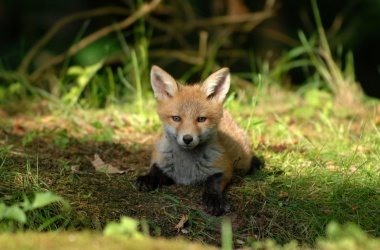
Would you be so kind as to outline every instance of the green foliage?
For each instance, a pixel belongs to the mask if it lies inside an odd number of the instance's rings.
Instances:
[[[6,159],[6,157],[11,149],[13,148],[13,145],[8,145],[4,146],[0,146],[0,159],[4,160],[3,161],[1,165],[0,163],[0,167],[2,167]]]
[[[23,200],[22,206],[24,211],[31,211],[36,209],[41,208],[55,202],[61,202],[65,209],[69,208],[69,204],[59,196],[54,194],[50,192],[46,192],[44,193],[36,193],[33,201],[32,202],[26,197],[24,197],[24,202]]]
[[[3,195],[0,198],[0,232],[9,232],[29,230],[38,230],[36,231],[63,229],[69,227],[73,221],[71,216],[69,203],[59,196],[48,190],[48,186],[40,177],[38,172],[38,159],[36,164],[37,168],[34,169],[30,160],[26,159],[26,164],[21,172],[9,166],[13,163],[10,159],[13,146],[12,145],[5,147],[0,147],[0,193]]]
[[[247,53],[251,68],[246,72],[232,72],[233,89],[224,104],[250,134],[253,140],[255,153],[266,160],[265,167],[253,176],[238,179],[236,187],[232,186],[227,196],[236,202],[238,217],[246,222],[240,230],[232,231],[231,222],[209,216],[202,211],[199,205],[189,205],[192,199],[182,200],[180,195],[163,193],[159,190],[154,193],[157,203],[163,206],[162,218],[152,217],[141,223],[129,217],[122,217],[118,223],[110,221],[104,229],[104,235],[141,240],[148,231],[147,223],[156,236],[162,235],[166,225],[178,220],[179,214],[184,210],[189,216],[187,237],[192,240],[217,242],[225,249],[232,249],[235,243],[233,239],[242,239],[243,244],[259,249],[292,249],[314,247],[325,249],[336,249],[374,248],[380,243],[362,230],[379,237],[380,223],[375,215],[379,213],[379,191],[380,137],[376,103],[366,106],[366,112],[355,112],[354,108],[363,106],[363,102],[356,102],[362,97],[355,82],[354,61],[351,51],[343,55],[343,49],[331,50],[323,30],[315,1],[312,1],[319,33],[307,37],[302,31],[298,32],[301,45],[288,50],[273,64],[270,52],[266,58],[257,58],[251,50]],[[89,141],[106,142],[88,149],[88,154],[99,151],[106,152],[117,158],[125,157],[115,149],[115,137],[127,146],[127,157],[134,158],[133,151],[138,148],[145,152],[145,143],[152,133],[156,133],[160,125],[154,111],[155,103],[150,93],[149,76],[149,55],[151,28],[141,18],[132,30],[124,33],[115,26],[122,62],[119,66],[108,65],[105,56],[108,52],[103,43],[95,44],[78,54],[66,71],[64,67],[51,94],[35,89],[40,95],[37,103],[54,94],[59,102],[48,103],[48,109],[58,116],[64,114],[70,124],[69,128],[54,129],[49,135],[52,139],[49,147],[55,146],[65,152],[64,157],[82,157],[82,151],[70,144],[73,130],[81,135],[77,137],[82,144]],[[72,219],[60,210],[62,205],[67,208],[67,203],[61,197],[46,191],[52,189],[39,174],[37,154],[36,169],[32,169],[32,160],[28,158],[23,170],[10,168],[21,160],[13,153],[10,166],[7,157],[12,148],[5,140],[0,143],[0,190],[6,194],[0,201],[0,231],[66,229]],[[217,57],[224,41],[216,41],[204,63],[193,66],[179,78],[184,81],[197,74],[203,79],[222,64]],[[61,182],[78,182],[72,159],[52,159],[48,156],[48,167],[54,168],[54,162],[61,166]],[[11,80],[6,87],[0,86],[0,99],[6,98],[9,94],[19,96],[32,91],[23,80]],[[284,83],[292,69],[300,69],[306,77],[305,85],[294,91],[285,90]],[[31,129],[21,138],[21,146],[25,148],[32,147],[32,142],[40,136],[44,138],[44,129]],[[87,190],[78,192],[78,199],[94,202],[94,192]],[[239,81],[246,79],[253,83],[245,87],[236,87]],[[142,138],[131,140],[130,133],[142,132]],[[347,221],[356,222],[341,226],[330,221],[342,223]],[[77,160],[76,164],[89,165],[88,161]],[[99,229],[101,224],[97,220],[95,228]],[[113,122],[103,122],[105,116]],[[117,179],[109,175],[107,181]],[[336,105],[338,101],[346,111]],[[133,132],[123,129],[133,127]],[[123,177],[123,182],[133,183]],[[81,126],[84,122],[87,126],[88,130]],[[112,51],[117,46],[112,42]],[[144,234],[137,229],[143,227]],[[96,113],[99,109],[103,109],[101,114]],[[76,113],[83,113],[84,118]],[[98,54],[92,55],[95,49]]]
[[[112,37],[107,37],[99,39],[98,40],[90,44],[81,50],[74,56],[73,57],[73,63],[77,65],[95,65],[102,61],[103,61],[108,57],[113,55],[116,53],[120,53],[119,48],[119,47],[116,40]]]
[[[296,117],[305,119],[309,119],[313,117],[319,112],[323,115],[327,117],[329,116],[333,109],[333,98],[331,94],[325,91],[320,90],[315,88],[310,88],[312,89],[307,90],[304,95],[305,105],[300,106],[295,108],[292,114]]]
[[[352,223],[348,223],[341,225],[335,222],[330,222],[326,229],[326,238],[321,238],[317,240],[317,244],[320,249],[334,250],[355,249],[363,249],[372,250],[379,249],[380,245],[380,240],[375,238],[371,237],[365,232],[356,225]]]
[[[107,127],[103,126],[100,122],[94,122],[91,124],[96,130],[96,132],[91,135],[90,136],[91,139],[98,141],[107,141],[111,142],[113,141],[114,129],[111,127]]]
[[[56,133],[54,137],[53,144],[57,146],[63,150],[66,149],[67,146],[70,141],[68,137],[68,133],[66,129],[64,129]]]
[[[277,244],[274,240],[270,239],[263,241],[253,243],[252,245],[255,249],[262,250],[284,250],[311,249],[335,250],[356,249],[363,249],[374,250],[380,248],[380,240],[369,236],[366,232],[361,229],[356,225],[352,223],[347,223],[343,225],[335,222],[330,222],[326,228],[326,237],[318,237],[316,247],[301,246],[295,241],[282,245]]]
[[[14,205],[7,207],[4,203],[0,203],[0,219],[7,219],[16,221],[22,223],[26,223],[26,217],[25,213],[23,209],[21,209],[19,205]]]
[[[103,234],[106,236],[119,237],[126,238],[130,238],[134,239],[143,240],[144,238],[143,234],[138,231],[138,227],[139,223],[138,221],[132,218],[124,216],[122,216],[119,223],[115,222],[112,222],[108,223],[104,229]]]
[[[23,137],[22,141],[22,145],[25,146],[29,143],[33,141],[34,137],[35,139],[37,135],[37,131],[34,130],[29,132],[26,134],[27,135]]]
[[[82,107],[96,107],[94,108],[104,107],[119,103],[123,101],[133,101],[137,104],[140,115],[144,114],[144,98],[148,85],[149,80],[147,79],[148,65],[148,44],[146,34],[141,32],[141,30],[145,31],[145,24],[141,22],[138,26],[140,31],[135,34],[136,46],[134,47],[127,43],[125,38],[121,31],[116,28],[117,39],[120,45],[120,49],[119,53],[125,57],[123,64],[114,71],[109,67],[104,67],[105,57],[100,58],[95,64],[84,66],[80,64],[70,66],[60,81],[61,100],[66,108],[71,107],[78,104]],[[72,78],[76,84],[72,84]],[[84,50],[83,54],[88,54]]]
[[[222,241],[222,250],[232,250],[233,248],[233,234],[232,229],[231,222],[226,220],[223,220],[222,223],[221,235]]]
[[[85,67],[75,66],[70,67],[67,72],[68,77],[69,76],[75,76],[76,81],[76,85],[75,85],[62,97],[62,101],[70,107],[77,103],[83,91],[90,81],[94,76],[101,68],[103,64],[104,63],[100,62],[93,65]]]
[[[69,208],[69,204],[61,197],[49,192],[44,193],[34,193],[34,200],[30,200],[25,194],[22,202],[18,202],[14,204],[7,206],[4,202],[0,202],[0,231],[12,231],[17,228],[22,229],[24,225],[28,228],[34,223],[30,221],[34,216],[32,215],[38,213],[43,213],[43,209],[51,204],[59,202],[63,206],[64,210]],[[41,225],[35,225],[37,230],[41,230],[49,226],[49,224],[55,222],[46,217],[45,220],[41,221]]]

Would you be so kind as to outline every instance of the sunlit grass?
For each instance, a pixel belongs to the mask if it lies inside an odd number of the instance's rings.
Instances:
[[[220,218],[210,217],[197,207],[191,206],[174,195],[157,192],[157,200],[168,205],[163,208],[166,218],[159,218],[174,225],[180,216],[169,211],[185,211],[189,214],[188,233],[183,236],[206,244],[220,240],[218,224],[225,228],[222,238],[224,248],[228,250],[237,238],[242,246],[259,245],[265,240],[270,239],[282,244],[295,241],[302,246],[318,246],[321,237],[334,237],[326,227],[333,221],[341,223],[352,222],[374,237],[380,237],[380,177],[380,156],[379,101],[367,101],[355,80],[352,53],[338,57],[345,57],[345,67],[334,57],[321,25],[315,1],[312,1],[319,33],[308,38],[303,32],[299,32],[300,46],[290,50],[272,65],[265,59],[256,59],[252,51],[248,52],[251,68],[248,72],[232,72],[233,86],[225,104],[242,127],[246,129],[253,142],[253,152],[265,161],[265,166],[253,176],[244,177],[242,183],[228,191],[227,198],[242,199],[255,207],[235,213],[250,220],[241,231],[234,231]],[[140,22],[133,34],[138,46],[129,45],[120,30],[115,29],[125,61],[115,69],[104,65],[104,58],[96,64],[84,66],[73,65],[57,77],[58,84],[51,93],[20,81],[8,82],[8,88],[0,87],[1,105],[6,107],[0,126],[4,131],[0,143],[0,190],[3,195],[0,199],[0,204],[20,204],[25,196],[30,197],[53,188],[40,174],[38,155],[29,155],[23,150],[27,147],[54,147],[64,153],[75,139],[86,144],[90,141],[111,143],[111,147],[120,142],[126,147],[137,147],[147,144],[151,149],[155,141],[146,139],[157,135],[162,128],[156,112],[156,103],[150,90],[149,75],[149,35],[151,31],[147,31],[144,22]],[[33,230],[58,230],[76,227],[77,214],[68,216],[54,205],[30,213],[27,224],[1,224],[0,231]],[[190,66],[180,79],[185,81],[198,72],[203,79],[218,67],[217,54],[220,47],[216,45],[204,65]],[[294,91],[287,90],[282,83],[289,71],[300,67],[305,75],[305,85]],[[57,173],[63,175],[71,171],[72,162],[61,159],[51,159],[53,163],[58,165]],[[155,222],[155,218],[144,218],[155,236],[161,236],[161,229]],[[253,83],[243,91],[237,87],[238,77]],[[21,145],[9,145],[7,136],[17,136]],[[34,144],[41,138],[45,140],[46,144]],[[42,108],[28,103],[41,103]],[[64,181],[72,181],[71,174]]]
[[[379,220],[372,215],[379,213],[380,201],[379,177],[380,165],[378,154],[379,143],[378,128],[375,124],[375,117],[367,114],[377,106],[367,106],[369,112],[359,114],[353,111],[342,116],[335,110],[325,115],[322,107],[314,107],[308,119],[294,115],[294,110],[305,104],[298,95],[287,95],[293,101],[283,103],[292,103],[285,112],[281,110],[266,112],[262,110],[267,104],[256,105],[255,110],[258,122],[250,127],[254,138],[261,137],[256,145],[255,152],[265,158],[266,165],[262,171],[266,174],[264,179],[259,179],[258,185],[251,181],[247,185],[252,187],[252,197],[257,196],[259,189],[265,200],[263,208],[274,216],[268,234],[272,231],[281,231],[272,237],[283,243],[296,240],[313,244],[316,237],[325,235],[325,227],[331,221],[342,223],[350,221],[379,237]],[[294,226],[291,230],[283,227],[281,221],[286,221]],[[276,96],[266,98],[269,104],[274,102]]]
[[[334,221],[342,223],[353,222],[374,236],[378,236],[380,222],[372,215],[379,213],[380,204],[379,175],[380,171],[379,148],[380,140],[375,103],[366,105],[367,112],[346,111],[343,115],[339,110],[331,108],[327,111],[322,103],[305,102],[303,93],[285,91],[278,87],[268,88],[272,95],[259,94],[248,98],[256,98],[257,102],[240,101],[233,98],[225,105],[241,125],[247,129],[254,142],[254,152],[265,160],[265,167],[256,175],[244,178],[244,185],[233,189],[232,196],[247,195],[256,201],[256,208],[251,215],[251,223],[244,232],[233,232],[235,238],[243,240],[248,230],[260,240],[271,238],[281,243],[285,243],[296,240],[305,244],[316,244],[316,238],[325,236],[327,223]],[[151,94],[144,101],[144,111],[141,115],[139,104],[132,102],[121,105],[110,105],[103,109],[74,108],[69,110],[59,109],[60,105],[51,104],[50,119],[44,120],[42,116],[29,117],[28,130],[22,140],[28,146],[37,137],[52,137],[54,145],[64,150],[70,142],[71,138],[85,138],[97,141],[118,141],[132,136],[137,133],[144,135],[158,134],[161,125],[155,112],[156,103]],[[215,221],[210,221],[198,208],[190,207],[184,202],[172,202],[172,209],[189,212],[191,221],[189,238],[206,243],[216,240],[211,232],[215,232]],[[49,185],[34,181],[37,177],[35,169],[28,168],[24,174],[18,174],[27,180],[29,186],[49,189]],[[255,214],[265,211],[270,224],[264,230],[256,224]],[[179,219],[169,212],[166,219],[174,223]],[[147,223],[159,234],[160,230],[153,221]],[[297,111],[306,107],[307,114]],[[321,92],[311,92],[319,97]],[[40,122],[33,122],[34,118]],[[11,177],[2,175],[6,179]]]

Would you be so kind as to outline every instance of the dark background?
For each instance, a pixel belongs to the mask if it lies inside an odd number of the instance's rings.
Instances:
[[[380,14],[380,1],[376,0],[318,0],[318,5],[324,27],[328,36],[329,42],[333,50],[342,45],[345,51],[352,50],[354,55],[356,75],[367,95],[380,98]],[[1,69],[10,70],[15,70],[30,47],[57,21],[63,17],[76,12],[111,5],[126,8],[135,1],[112,0],[108,1],[94,0],[56,0],[52,1],[40,0],[29,1],[23,0],[0,0],[0,57]],[[277,10],[275,16],[261,24],[248,35],[247,40],[241,45],[254,49],[256,56],[264,56],[270,51],[275,57],[294,46],[286,41],[279,41],[268,35],[268,30],[279,32],[298,42],[297,31],[302,30],[309,34],[315,33],[315,26],[310,1],[303,0],[284,1],[277,1]],[[44,48],[52,53],[60,53],[69,47],[73,42],[80,28],[83,24],[83,20],[68,25],[58,33],[56,38]],[[190,0],[189,2],[199,18],[211,16],[215,14],[213,10],[213,1]],[[90,20],[87,32],[91,32],[111,23],[122,19],[122,16],[106,16]],[[245,4],[252,11],[258,11],[262,9],[264,1],[251,1],[246,0]],[[342,16],[342,22],[338,29],[331,28],[337,16]],[[299,84],[303,81],[294,76],[294,84]],[[165,4],[170,5],[172,1],[164,1]]]

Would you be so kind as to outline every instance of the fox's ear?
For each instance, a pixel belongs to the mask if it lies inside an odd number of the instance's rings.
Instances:
[[[227,68],[222,68],[209,76],[203,83],[201,88],[203,92],[204,92],[208,99],[215,99],[219,102],[224,102],[225,99],[230,87],[230,76],[229,69]]]
[[[165,71],[159,67],[154,65],[151,69],[151,83],[154,93],[155,98],[158,100],[162,100],[170,98],[174,96],[178,92],[178,88],[177,83],[173,77],[171,76]]]

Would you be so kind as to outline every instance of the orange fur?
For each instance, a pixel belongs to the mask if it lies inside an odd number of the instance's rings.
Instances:
[[[222,103],[212,100],[208,100],[201,88],[202,84],[196,84],[192,85],[178,85],[178,93],[169,99],[158,100],[157,112],[163,124],[175,128],[176,133],[187,134],[200,134],[203,128],[210,128],[217,131],[217,139],[212,142],[220,148],[223,153],[214,161],[213,167],[221,169],[225,176],[221,185],[221,190],[224,190],[225,186],[232,178],[234,170],[240,170],[247,171],[251,168],[252,150],[252,145],[248,135],[236,122],[228,111],[224,109]],[[162,157],[156,148],[153,154],[152,162],[161,162]],[[181,122],[176,122],[172,120],[172,115],[178,115],[182,118]],[[196,121],[197,117],[207,117],[206,121],[200,124]]]
[[[157,101],[157,112],[163,125],[164,133],[158,141],[152,156],[152,163],[150,172],[143,176],[138,177],[136,184],[138,190],[150,191],[161,185],[168,185],[173,183],[185,185],[204,183],[204,192],[202,198],[203,203],[207,211],[214,215],[218,215],[226,211],[223,195],[223,191],[232,178],[235,170],[247,172],[252,168],[252,145],[249,137],[245,131],[237,124],[228,111],[223,109],[223,104],[230,86],[230,76],[228,68],[224,68],[210,75],[202,84],[188,85],[180,85],[166,72],[154,65],[151,72],[152,87]]]

